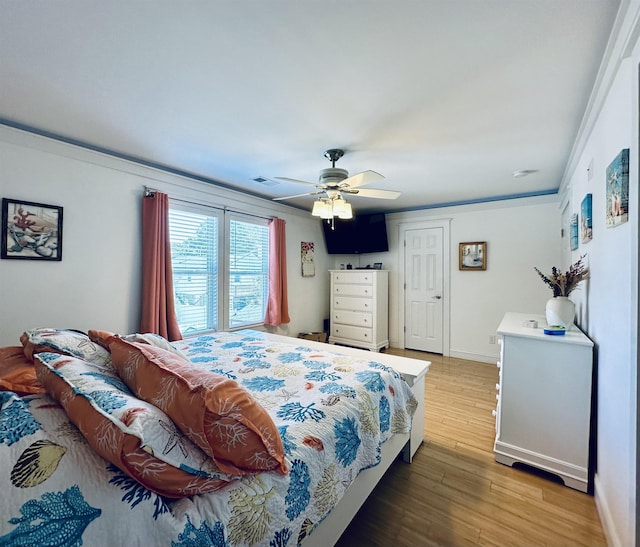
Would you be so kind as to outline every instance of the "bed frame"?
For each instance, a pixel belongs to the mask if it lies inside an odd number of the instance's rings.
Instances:
[[[362,471],[349,487],[343,497],[329,514],[301,544],[305,547],[328,547],[335,544],[389,467],[400,453],[405,462],[410,463],[415,453],[424,439],[425,375],[430,367],[430,362],[382,353],[373,353],[369,351],[344,346],[330,345],[305,339],[299,341],[300,345],[350,356],[373,360],[393,368],[401,374],[410,387],[418,402],[418,406],[414,415],[411,433],[395,435],[382,445],[382,461],[378,466]],[[292,337],[263,333],[265,339],[275,343],[294,344]]]

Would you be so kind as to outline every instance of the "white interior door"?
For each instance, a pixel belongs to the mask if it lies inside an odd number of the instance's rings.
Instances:
[[[443,228],[426,228],[406,230],[404,243],[405,253],[405,348],[443,354]]]

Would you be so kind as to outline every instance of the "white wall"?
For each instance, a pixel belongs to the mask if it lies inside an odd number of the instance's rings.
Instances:
[[[0,125],[0,196],[55,205],[63,206],[63,250],[61,262],[22,260],[0,260],[0,345],[19,345],[19,335],[26,329],[39,326],[84,329],[97,328],[119,332],[135,332],[139,328],[140,280],[141,200],[145,185],[153,187],[170,195],[265,216],[279,216],[287,221],[287,242],[289,297],[291,323],[273,330],[283,334],[297,335],[299,331],[321,330],[328,313],[328,259],[325,253],[320,224],[306,212],[223,189],[6,127]],[[316,254],[317,276],[303,279],[300,269],[300,241],[314,241],[319,250]]]
[[[578,304],[580,325],[595,343],[597,370],[597,473],[595,479],[595,496],[610,547],[638,545],[636,516],[637,508],[637,454],[638,272],[638,85],[640,57],[639,25],[640,3],[632,2],[624,19],[614,31],[609,58],[602,70],[609,75],[592,97],[593,114],[585,119],[582,145],[574,150],[574,158],[566,179],[566,193],[571,213],[580,213],[580,205],[586,193],[593,193],[593,239],[572,253],[571,261],[586,253],[591,272],[586,291],[577,292],[572,298]],[[614,228],[605,227],[606,197],[606,168],[623,148],[630,148],[630,221]],[[587,169],[593,165],[593,175],[590,180]]]
[[[557,195],[543,197],[525,198],[462,206],[392,214],[387,217],[392,245],[385,261],[395,265],[395,271],[400,270],[400,262],[404,259],[399,234],[399,226],[438,221],[448,222],[450,234],[449,249],[450,286],[449,295],[445,295],[445,305],[449,305],[450,356],[495,363],[498,353],[498,345],[489,341],[506,311],[543,314],[545,303],[552,295],[533,270],[534,265],[544,270],[560,262],[560,214]],[[458,266],[459,254],[458,243],[471,241],[487,241],[487,271],[460,271]],[[401,316],[402,280],[395,278],[392,292],[390,323],[392,346],[402,346],[404,320]]]

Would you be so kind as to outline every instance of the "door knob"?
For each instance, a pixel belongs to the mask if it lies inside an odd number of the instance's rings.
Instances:
[[[443,297],[440,295],[436,295],[431,298],[437,299],[441,299]]]

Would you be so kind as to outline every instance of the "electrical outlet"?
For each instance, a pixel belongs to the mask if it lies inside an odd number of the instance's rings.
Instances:
[[[496,344],[496,335],[490,335],[489,338],[489,343],[492,344]]]

